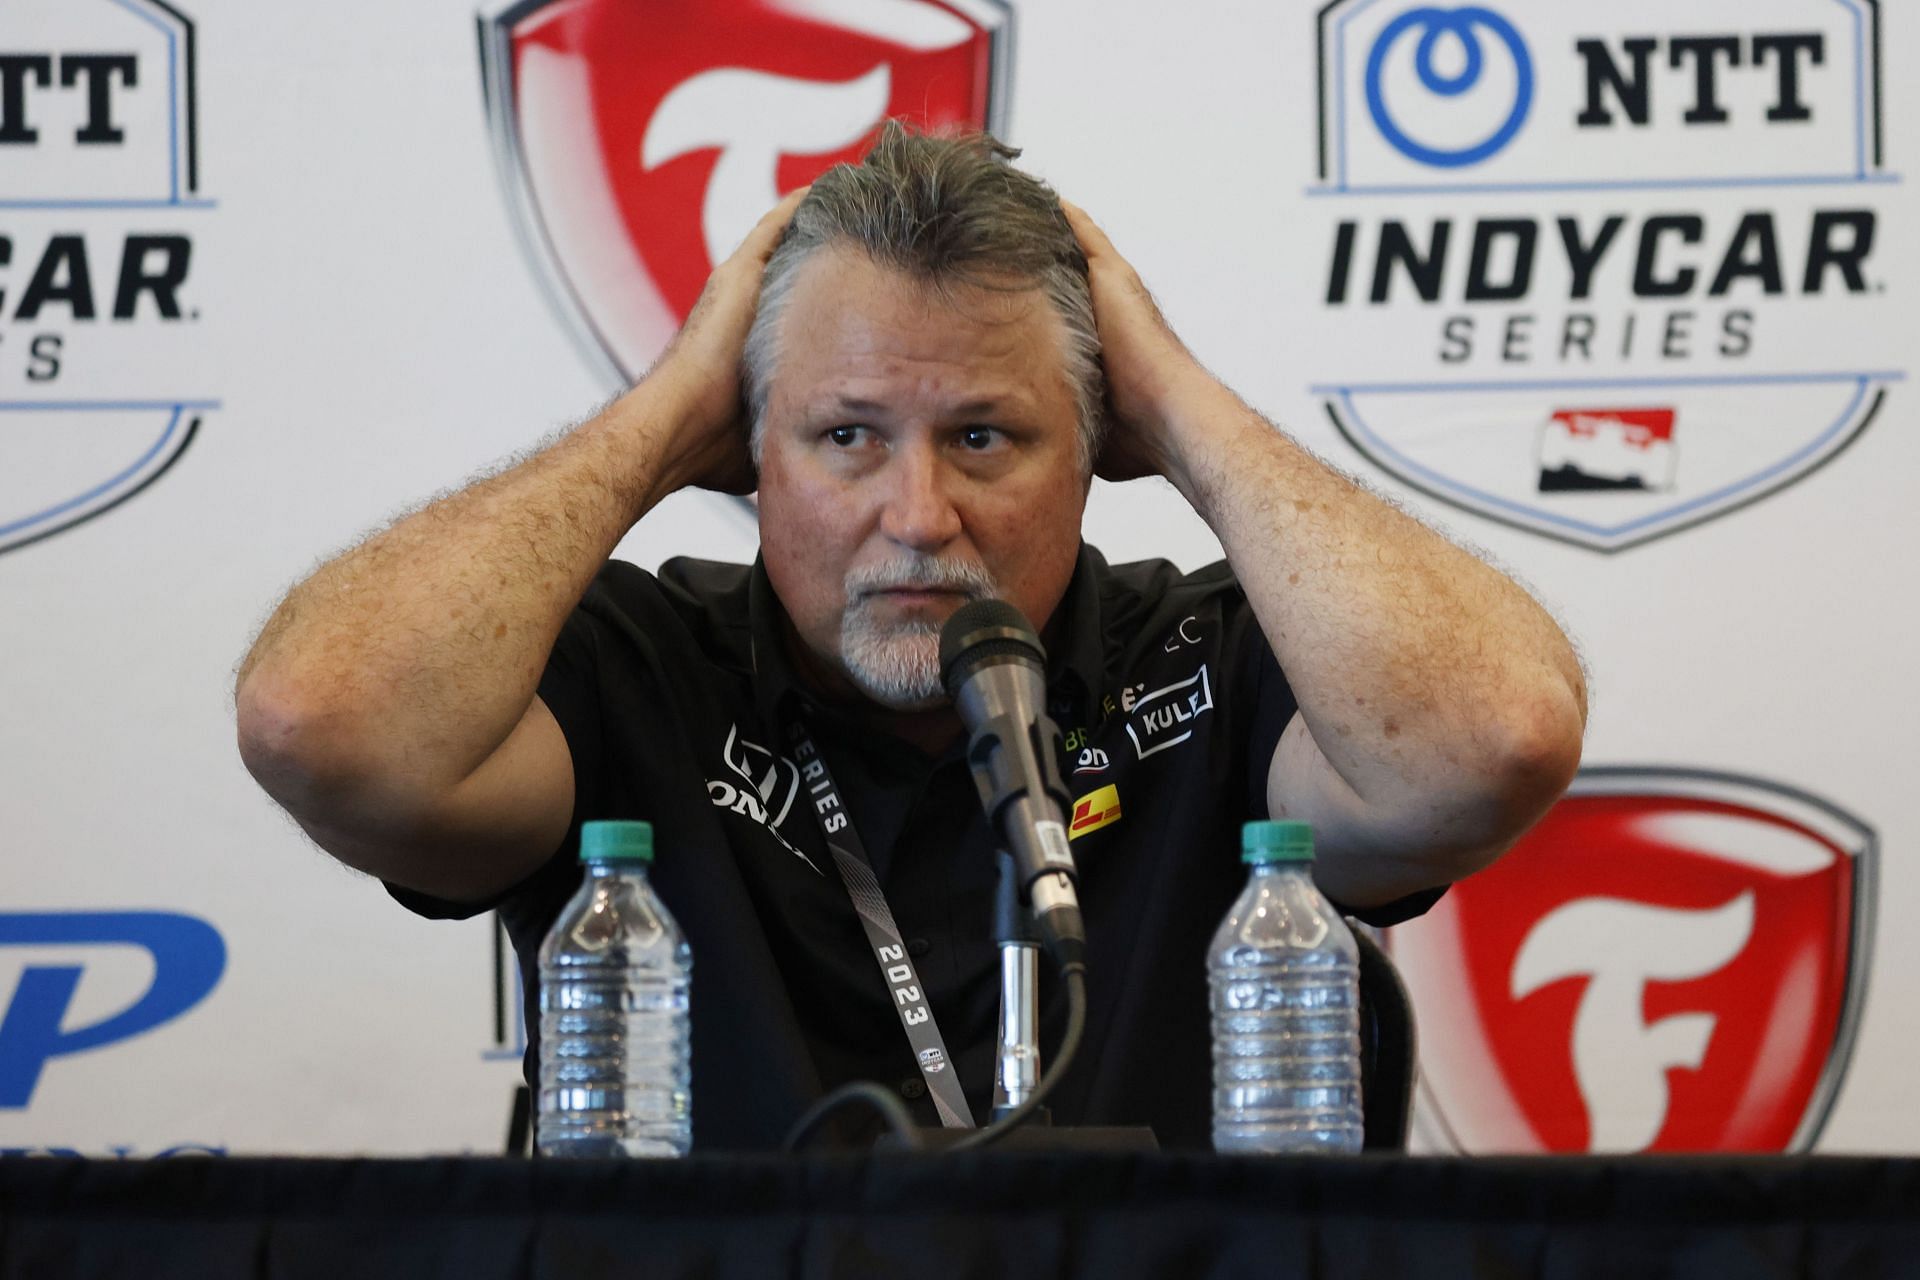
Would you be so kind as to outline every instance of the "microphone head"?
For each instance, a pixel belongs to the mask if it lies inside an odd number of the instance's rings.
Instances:
[[[983,662],[999,660],[1026,661],[1044,668],[1046,652],[1030,623],[1018,608],[998,598],[975,600],[961,607],[943,626],[940,641],[940,660],[943,683],[951,696],[957,698],[960,684]]]

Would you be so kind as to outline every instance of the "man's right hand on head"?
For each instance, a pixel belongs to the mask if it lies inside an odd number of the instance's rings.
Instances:
[[[697,487],[738,494],[752,493],[758,482],[749,447],[751,421],[742,397],[742,356],[756,310],[764,270],[792,215],[809,188],[792,191],[757,223],[736,251],[714,269],[684,324],[637,389],[665,393],[680,410],[668,457],[676,488]]]

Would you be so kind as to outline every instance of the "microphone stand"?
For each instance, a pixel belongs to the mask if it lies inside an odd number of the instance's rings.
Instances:
[[[999,1122],[1033,1095],[1043,1074],[1039,1037],[1038,972],[1042,941],[1029,906],[1020,902],[1018,869],[1014,857],[1004,849],[997,852],[999,877],[993,913],[993,930],[1000,957],[1001,999],[991,1122]],[[1050,1109],[1041,1105],[999,1142],[1000,1150],[1060,1152],[1156,1152],[1159,1146],[1151,1129],[1145,1126],[1095,1126],[1053,1127]],[[921,1149],[939,1151],[967,1141],[978,1131],[930,1129],[918,1133]],[[894,1135],[885,1135],[877,1142],[876,1151],[898,1151],[905,1145]]]
[[[1059,769],[1060,733],[1045,711],[1044,649],[1028,620],[1016,608],[1001,600],[975,600],[946,620],[940,640],[941,679],[970,735],[966,756],[981,803],[998,841],[994,932],[1000,955],[1001,1001],[992,1125],[970,1132],[945,1129],[919,1135],[921,1150],[973,1150],[998,1142],[1003,1149],[1064,1150],[1156,1150],[1158,1142],[1146,1126],[1052,1127],[1049,1111],[1037,1104],[1074,1063],[1089,1021],[1085,935],[1064,819],[1069,795]],[[1042,1076],[1039,1046],[1038,954],[1046,946],[1066,983],[1068,1022],[1052,1077]]]
[[[997,856],[999,879],[994,911],[994,932],[999,951],[1001,987],[999,1034],[992,1119],[999,1120],[1031,1096],[1041,1076],[1041,1058],[1038,1035],[1038,966],[1040,939],[1029,912],[1020,902],[1017,870],[1012,855],[1002,849]],[[1050,1126],[1051,1111],[1042,1106],[1027,1119],[1028,1126]]]

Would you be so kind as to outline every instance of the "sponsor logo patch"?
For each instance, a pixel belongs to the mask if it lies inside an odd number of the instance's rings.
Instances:
[[[1110,766],[1110,756],[1102,749],[1088,746],[1079,752],[1073,772],[1076,776],[1106,772]]]
[[[1123,703],[1129,716],[1126,731],[1135,747],[1138,759],[1142,759],[1185,742],[1193,736],[1195,721],[1210,712],[1214,706],[1208,668],[1204,663],[1192,677],[1135,696],[1131,689],[1123,691]]]
[[[1109,785],[1076,799],[1069,828],[1069,839],[1075,839],[1118,821],[1123,816],[1116,786]]]
[[[1197,616],[1189,615],[1181,621],[1163,645],[1163,652],[1172,653],[1182,648],[1198,644],[1202,638],[1197,629]]]
[[[800,770],[794,762],[738,735],[737,726],[731,726],[723,748],[723,759],[735,778],[708,779],[707,788],[713,806],[725,809],[761,825],[780,845],[820,874],[820,868],[780,832],[780,827],[791,811],[800,789]]]

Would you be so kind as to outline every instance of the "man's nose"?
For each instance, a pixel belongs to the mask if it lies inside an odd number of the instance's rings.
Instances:
[[[963,530],[960,515],[949,491],[950,478],[934,450],[917,441],[895,455],[889,468],[891,482],[881,519],[881,530],[891,541],[917,551],[934,552],[949,544]]]

